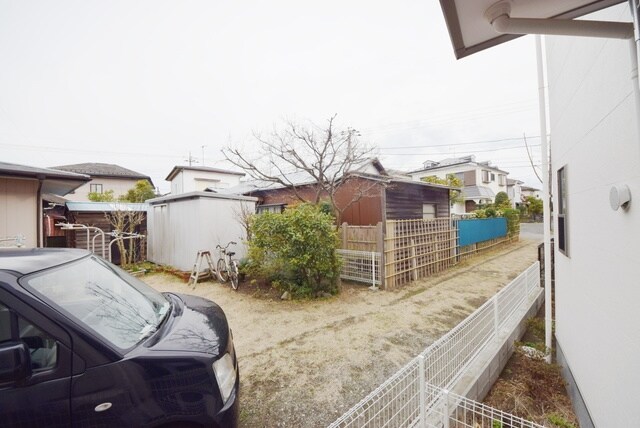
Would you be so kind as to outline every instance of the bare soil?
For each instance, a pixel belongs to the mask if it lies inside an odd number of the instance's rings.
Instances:
[[[246,427],[326,426],[359,401],[426,347],[462,320],[537,259],[536,240],[523,240],[463,262],[451,270],[393,291],[371,291],[365,285],[344,284],[338,296],[319,300],[297,301],[281,301],[275,291],[242,283],[240,292],[234,292],[229,286],[211,282],[200,283],[193,291],[183,281],[170,274],[149,274],[142,279],[158,290],[200,295],[215,301],[224,309],[232,329],[240,366],[241,389],[240,400],[240,425]]]

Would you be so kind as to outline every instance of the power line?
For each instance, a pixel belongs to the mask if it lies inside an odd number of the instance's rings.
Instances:
[[[447,152],[437,152],[419,153],[384,153],[384,155],[395,156],[414,156],[435,155],[447,155],[451,153]],[[518,149],[522,150],[524,147],[504,147],[500,148],[493,149],[473,150],[469,150],[470,153],[477,153],[494,152],[504,150],[511,150]],[[542,144],[538,144],[536,145],[530,145],[530,147],[538,147]]]
[[[447,143],[430,145],[412,146],[385,147],[380,147],[380,150],[407,149],[420,148],[440,147],[447,146],[455,146],[468,145],[481,144],[501,142],[512,141],[518,141],[522,139],[522,137],[514,137],[510,138],[506,138],[490,140],[481,140],[468,142],[456,143]],[[538,136],[530,136],[527,138],[538,138],[541,136],[537,135]]]

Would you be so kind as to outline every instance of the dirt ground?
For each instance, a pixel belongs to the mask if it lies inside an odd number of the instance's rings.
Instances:
[[[313,427],[326,426],[359,401],[426,347],[458,323],[537,259],[537,240],[525,240],[475,257],[441,274],[393,291],[372,291],[363,285],[345,284],[338,296],[316,301],[285,301],[255,297],[250,294],[234,292],[229,286],[211,282],[200,283],[191,291],[184,282],[171,275],[163,274],[146,275],[143,279],[158,290],[195,294],[211,299],[224,309],[232,329],[240,367],[241,390],[240,399],[240,426],[245,427]]]

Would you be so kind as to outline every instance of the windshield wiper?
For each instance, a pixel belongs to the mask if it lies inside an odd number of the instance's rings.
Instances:
[[[157,327],[152,324],[146,324],[141,330],[139,334],[140,334],[138,341],[139,342],[145,339],[153,334],[157,331]]]

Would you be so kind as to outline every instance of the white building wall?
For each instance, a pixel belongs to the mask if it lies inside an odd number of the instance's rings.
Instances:
[[[489,167],[484,167],[466,164],[464,165],[452,166],[448,168],[444,168],[428,171],[422,171],[410,174],[413,181],[420,181],[423,177],[434,176],[445,179],[448,174],[452,174],[463,173],[468,171],[475,170],[475,185],[489,188],[496,194],[499,192],[507,192],[507,187],[506,182],[508,175],[497,171]],[[495,177],[494,181],[487,182],[483,182],[482,175],[482,170],[487,170],[490,174],[493,173]],[[452,211],[454,213],[465,213],[464,204],[455,204]],[[499,175],[504,175],[504,185],[499,185]],[[469,183],[464,184],[469,185]]]
[[[566,165],[568,197],[567,201],[568,257],[556,250],[555,258],[556,290],[556,337],[595,426],[606,427],[638,426],[640,419],[637,408],[640,398],[640,367],[638,363],[640,352],[640,263],[640,137],[637,131],[638,113],[635,109],[630,76],[629,46],[628,41],[561,37],[547,38],[548,79],[553,172]],[[634,199],[628,211],[613,211],[609,205],[609,189],[616,184],[628,184]],[[631,22],[627,4],[610,8],[588,18]],[[554,194],[554,206],[558,207],[558,196]],[[553,179],[555,194],[557,187],[555,173]]]
[[[515,184],[513,185],[508,187],[507,193],[512,204],[512,208],[516,208],[516,204],[520,204],[522,201],[523,195],[522,197],[521,185],[519,184]]]
[[[91,181],[84,184],[78,188],[72,193],[65,195],[64,198],[74,202],[84,202],[89,201],[88,194],[90,193],[91,185],[102,184],[102,191],[105,192],[109,190],[113,190],[115,199],[127,193],[127,191],[133,188],[138,180],[139,179],[120,179],[96,177],[91,179]]]
[[[34,180],[4,178],[0,177],[0,238],[22,235],[25,239],[23,243],[25,247],[36,247],[38,243],[37,231],[38,225],[38,201],[37,197],[38,181]],[[5,243],[0,243],[0,247],[6,245]]]
[[[207,250],[211,251],[215,263],[218,257],[216,249],[216,244],[225,245],[230,241],[234,241],[238,244],[230,247],[237,253],[233,258],[240,259],[246,255],[245,232],[237,216],[242,204],[248,204],[249,212],[255,212],[255,198],[238,198],[218,197],[214,194],[208,193],[199,196],[196,192],[193,198],[189,198],[150,203],[148,211],[148,259],[155,263],[169,265],[181,270],[191,271],[198,250]]]
[[[171,182],[171,194],[179,194],[197,191],[199,192],[209,188],[223,189],[239,185],[241,176],[236,174],[229,174],[220,172],[191,170],[181,170],[174,178]]]

